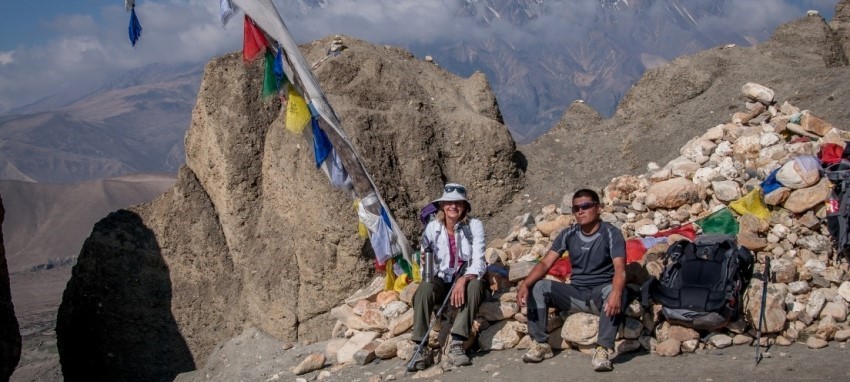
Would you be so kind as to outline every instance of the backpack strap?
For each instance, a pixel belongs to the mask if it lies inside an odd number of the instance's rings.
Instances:
[[[652,303],[651,291],[658,286],[658,279],[654,276],[650,276],[650,278],[643,283],[640,288],[641,296],[641,304],[645,309],[649,307]]]
[[[472,247],[473,241],[473,237],[470,225],[467,223],[461,223],[461,229],[463,232],[464,236],[467,240],[470,246],[471,247]]]

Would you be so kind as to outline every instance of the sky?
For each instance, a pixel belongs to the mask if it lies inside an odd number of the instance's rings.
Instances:
[[[240,49],[242,34],[241,14],[224,29],[219,21],[219,0],[137,0],[136,11],[143,29],[142,36],[136,47],[129,45],[127,29],[130,14],[124,10],[124,0],[41,0],[5,2],[0,18],[0,114],[56,93],[75,92],[96,87],[128,70],[155,63],[203,63],[216,55]],[[541,17],[537,23],[520,32],[506,23],[497,23],[485,29],[470,20],[457,20],[459,0],[323,0],[331,6],[304,15],[298,8],[296,0],[274,0],[297,41],[304,42],[330,34],[347,34],[378,43],[425,44],[462,38],[480,38],[495,33],[515,39],[518,44],[525,38],[557,38],[570,34],[570,27],[557,17]],[[710,23],[722,27],[772,28],[779,23],[802,16],[802,9],[818,9],[826,18],[830,18],[838,0],[726,0],[732,5],[728,16]],[[588,12],[595,0],[568,0],[559,3],[570,12]],[[660,3],[675,0],[655,0]]]

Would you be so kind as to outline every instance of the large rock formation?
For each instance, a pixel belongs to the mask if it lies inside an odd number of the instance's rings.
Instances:
[[[7,380],[12,374],[20,359],[21,353],[21,337],[18,324],[12,303],[8,270],[3,242],[2,230],[0,230],[0,380]],[[2,200],[0,200],[0,227],[2,227],[5,211],[3,207]]]
[[[723,46],[678,58],[668,65],[648,70],[626,95],[612,118],[603,119],[588,105],[580,101],[574,102],[568,109],[557,126],[531,144],[518,147],[528,159],[527,193],[533,207],[541,207],[581,187],[602,188],[612,176],[626,172],[637,174],[645,171],[647,162],[665,163],[679,155],[678,149],[691,139],[701,135],[723,118],[740,109],[740,103],[746,100],[739,90],[747,82],[759,83],[787,96],[786,100],[803,109],[817,110],[820,116],[846,130],[850,125],[850,110],[841,101],[841,96],[850,85],[849,44],[850,1],[843,0],[837,5],[835,17],[828,25],[820,15],[806,16],[779,27],[768,41],[753,47]],[[517,210],[505,215],[507,219],[518,214]]]
[[[187,164],[180,171],[174,187],[152,203],[113,213],[97,224],[84,246],[60,306],[57,331],[64,376],[69,379],[167,380],[205,360],[215,345],[252,325],[282,339],[312,341],[329,337],[333,321],[327,312],[373,276],[373,254],[368,241],[357,235],[357,218],[350,198],[330,186],[326,177],[316,168],[310,143],[285,129],[278,99],[263,100],[261,62],[245,66],[238,52],[211,60],[207,67],[186,140]],[[445,180],[467,184],[475,213],[486,217],[511,198],[522,185],[522,173],[515,161],[515,146],[501,118],[493,93],[482,74],[463,79],[450,74],[399,49],[346,39],[347,49],[322,61],[314,71],[351,139],[406,234],[412,239],[419,233],[418,208],[437,196]],[[302,47],[309,61],[318,62],[325,54],[329,38]]]

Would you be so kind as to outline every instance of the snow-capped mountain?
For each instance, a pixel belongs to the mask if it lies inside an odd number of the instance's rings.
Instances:
[[[465,76],[477,71],[484,71],[495,90],[506,122],[518,142],[526,142],[550,129],[573,100],[582,99],[606,116],[612,114],[618,101],[646,70],[661,65],[678,56],[725,44],[751,45],[768,37],[773,28],[786,21],[804,15],[807,7],[817,4],[807,0],[759,2],[688,0],[445,0],[441,4],[452,9],[453,21],[464,32],[428,39],[426,30],[413,41],[404,35],[382,35],[383,41],[374,41],[404,46],[419,56],[432,55],[437,63],[451,71]],[[344,8],[346,12],[366,11],[369,6],[356,0],[282,0],[280,8],[298,11],[307,18],[322,19],[321,14]],[[343,22],[327,28],[328,33],[343,33],[366,38],[368,27],[358,23],[356,28],[347,29]]]

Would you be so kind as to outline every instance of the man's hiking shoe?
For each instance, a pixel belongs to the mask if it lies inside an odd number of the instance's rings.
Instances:
[[[453,340],[450,345],[447,353],[448,358],[454,366],[464,366],[471,365],[471,361],[465,352],[463,348],[463,341],[455,341]]]
[[[524,354],[522,358],[523,362],[530,363],[537,363],[550,358],[554,357],[551,347],[548,343],[540,343],[536,341],[533,341],[533,344],[529,350]]]
[[[592,362],[593,370],[598,372],[603,371],[611,371],[613,368],[612,363],[609,358],[613,351],[606,348],[602,346],[597,346],[593,351],[592,358]]]
[[[430,351],[426,345],[425,347],[418,352],[413,353],[411,361],[409,361],[407,371],[410,372],[414,372],[424,370],[428,368],[431,364],[431,360],[425,353]]]

